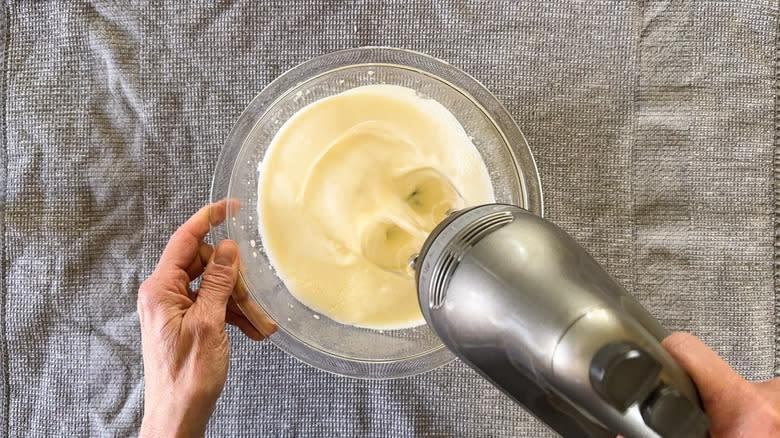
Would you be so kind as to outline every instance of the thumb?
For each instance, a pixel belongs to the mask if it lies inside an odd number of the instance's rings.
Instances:
[[[716,353],[691,334],[680,332],[676,332],[664,339],[662,345],[690,376],[696,385],[704,406],[711,418],[726,415],[732,416],[739,408],[733,404],[741,402],[740,394],[749,390],[749,384],[740,376]]]
[[[239,263],[239,251],[237,245],[231,240],[224,240],[218,243],[208,263],[202,276],[198,296],[193,306],[198,310],[201,315],[210,322],[218,324],[224,324],[227,304],[237,280]]]

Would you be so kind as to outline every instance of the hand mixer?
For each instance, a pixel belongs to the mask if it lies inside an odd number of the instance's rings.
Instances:
[[[564,437],[602,437],[697,438],[706,436],[709,421],[702,411],[696,389],[687,375],[659,343],[669,333],[636,301],[571,237],[548,221],[513,205],[489,204],[452,213],[432,231],[414,263],[419,301],[425,320],[450,350],[492,383]]]

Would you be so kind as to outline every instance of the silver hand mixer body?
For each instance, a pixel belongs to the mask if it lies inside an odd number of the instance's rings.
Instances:
[[[427,239],[416,262],[416,282],[421,309],[425,319],[450,350],[505,393],[565,437],[610,437],[693,438],[704,437],[709,423],[700,407],[698,395],[689,377],[659,344],[668,332],[625,291],[582,247],[555,225],[516,206],[491,204],[456,212],[439,225]]]

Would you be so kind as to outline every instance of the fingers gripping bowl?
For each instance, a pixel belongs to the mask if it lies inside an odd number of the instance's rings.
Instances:
[[[301,109],[322,99],[364,86],[381,84],[402,86],[414,90],[418,96],[437,101],[454,116],[470,138],[486,166],[496,201],[518,205],[542,215],[542,195],[536,166],[525,139],[504,107],[478,82],[458,69],[429,56],[401,49],[366,47],[335,52],[308,61],[288,71],[268,85],[247,107],[230,133],[217,163],[211,191],[212,203],[228,197],[228,219],[213,231],[215,240],[231,238],[239,245],[242,262],[240,274],[250,299],[277,324],[278,330],[269,337],[275,345],[303,362],[329,372],[360,378],[398,378],[428,371],[451,361],[453,357],[437,337],[426,325],[394,330],[376,330],[338,323],[300,303],[290,292],[271,266],[258,225],[258,171],[272,141],[283,125]]]

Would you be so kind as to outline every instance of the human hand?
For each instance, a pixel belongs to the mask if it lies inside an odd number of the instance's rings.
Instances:
[[[226,217],[226,201],[211,204],[211,219],[209,206],[203,207],[176,231],[170,239],[152,275],[141,285],[138,295],[138,311],[140,319],[145,380],[144,416],[140,436],[202,436],[225,382],[227,371],[229,347],[224,326],[226,322],[235,325],[251,339],[261,340],[277,328],[253,303],[249,302],[246,290],[238,279],[239,253],[237,245],[229,240],[220,241],[214,249],[203,241],[211,226],[221,223]],[[200,289],[196,292],[190,291],[189,282],[202,275]],[[245,316],[241,309],[246,311],[252,322]]]
[[[750,383],[740,376],[714,352],[695,337],[687,333],[677,332],[664,339],[662,345],[691,377],[698,389],[704,409],[711,422],[709,433],[712,438],[763,437],[780,437],[780,378],[758,383]]]

